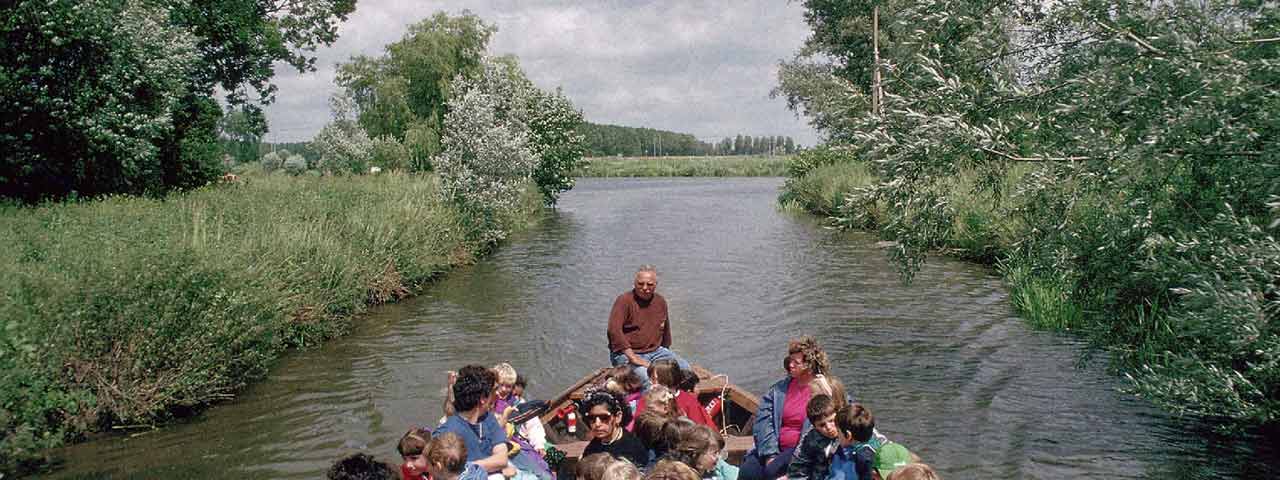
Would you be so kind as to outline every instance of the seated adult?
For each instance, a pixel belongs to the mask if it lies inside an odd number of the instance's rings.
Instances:
[[[812,337],[807,336],[789,341],[787,356],[783,359],[787,376],[773,385],[761,398],[753,428],[754,447],[744,458],[740,466],[739,479],[744,480],[772,480],[786,474],[793,453],[801,438],[812,428],[807,418],[806,406],[811,396],[809,384],[817,374],[828,374],[830,367],[826,354]]]
[[[669,349],[672,341],[668,309],[665,298],[656,293],[657,273],[653,266],[645,265],[636,272],[633,289],[620,295],[616,298],[609,317],[607,333],[612,365],[631,365],[643,382],[646,390],[649,385],[649,375],[647,370],[651,362],[660,359],[675,359],[682,369],[689,370],[689,364]]]
[[[452,403],[454,414],[448,416],[445,422],[433,432],[433,437],[438,437],[446,433],[454,433],[462,439],[467,451],[467,462],[472,462],[491,474],[502,472],[508,465],[508,452],[506,431],[490,411],[495,390],[496,374],[491,370],[482,366],[468,365],[459,370],[456,375],[456,380],[451,388],[453,399]]]
[[[583,421],[587,427],[590,441],[582,453],[583,457],[596,453],[607,453],[618,459],[624,459],[639,467],[647,465],[649,461],[649,451],[639,439],[624,429],[623,425],[630,422],[630,413],[619,396],[604,390],[591,390],[585,394],[580,407]]]

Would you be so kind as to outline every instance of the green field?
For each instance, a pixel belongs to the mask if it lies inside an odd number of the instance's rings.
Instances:
[[[572,176],[581,177],[746,177],[779,176],[785,175],[788,156],[725,156],[691,157],[598,157],[586,159],[588,164],[575,170]]]
[[[354,316],[370,306],[413,294],[425,282],[457,265],[469,263],[489,247],[474,241],[460,212],[440,197],[434,175],[324,176],[252,175],[234,184],[219,184],[161,198],[119,197],[35,207],[0,206],[0,322],[0,405],[0,453],[8,467],[39,462],[42,450],[89,432],[124,425],[150,425],[234,395],[246,383],[263,377],[276,358],[288,349],[311,346],[348,330]],[[530,185],[518,211],[501,220],[508,228],[519,229],[541,216],[541,198]]]

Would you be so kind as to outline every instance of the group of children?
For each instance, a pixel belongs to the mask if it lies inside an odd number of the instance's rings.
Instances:
[[[725,441],[714,420],[691,391],[698,378],[667,359],[649,365],[649,388],[628,366],[616,367],[604,388],[589,392],[579,408],[587,418],[588,427],[602,429],[586,448],[574,474],[582,480],[737,480],[738,468],[726,462]],[[552,480],[555,476],[545,459],[548,447],[544,427],[536,417],[517,425],[506,422],[521,403],[525,381],[506,363],[488,369],[471,365],[450,376],[444,418],[435,432],[414,428],[402,437],[397,447],[403,461],[399,472],[405,480]],[[810,385],[813,393],[805,408],[812,429],[804,434],[783,480],[938,480],[936,473],[898,443],[891,442],[877,432],[872,414],[864,405],[847,401],[843,386],[834,376],[817,376]],[[333,465],[328,478],[395,478],[389,468],[362,454],[346,458]],[[611,418],[620,431],[603,428]]]

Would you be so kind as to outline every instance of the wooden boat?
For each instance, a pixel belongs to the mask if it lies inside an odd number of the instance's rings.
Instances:
[[[737,464],[753,446],[751,429],[759,402],[758,397],[729,382],[726,376],[715,374],[695,364],[692,369],[699,379],[693,390],[702,405],[720,402],[721,408],[714,416],[718,429],[725,438],[729,462]],[[589,374],[548,402],[548,408],[538,414],[545,428],[548,440],[559,450],[565,453],[565,459],[559,466],[560,472],[572,472],[588,441],[586,426],[580,421],[582,413],[574,411],[574,401],[581,399],[584,391],[591,387],[602,387],[608,379],[609,368],[602,368]],[[570,432],[568,417],[571,410],[578,419],[574,432]]]

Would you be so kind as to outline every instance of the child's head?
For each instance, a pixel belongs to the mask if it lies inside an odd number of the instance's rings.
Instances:
[[[890,473],[884,480],[941,480],[938,475],[929,465],[921,463],[912,463],[899,468]]]
[[[397,477],[390,465],[380,461],[369,455],[361,453],[357,453],[341,459],[332,464],[325,477],[330,480],[390,480]]]
[[[638,439],[642,442],[647,449],[654,450],[659,450],[659,446],[663,427],[672,418],[664,413],[646,408],[637,416],[633,432]]]
[[[498,398],[506,398],[512,394],[518,376],[516,370],[509,364],[504,362],[496,365],[491,369],[495,372],[496,380],[495,393]]]
[[[682,462],[668,459],[664,459],[657,462],[645,478],[645,480],[700,480],[700,476],[693,468]]]
[[[527,380],[522,374],[517,374],[517,375],[513,390],[513,395],[523,398],[525,389],[527,388]]]
[[[470,411],[479,407],[487,407],[493,396],[496,376],[492,370],[481,366],[469,365],[460,369],[457,374],[457,378],[452,388],[454,410],[459,414]]]
[[[646,393],[644,397],[644,410],[647,411],[653,410],[672,418],[679,416],[679,412],[676,406],[674,394],[675,392],[665,386],[661,385],[655,384]]]
[[[467,457],[467,448],[461,437],[454,433],[450,432],[432,438],[428,445],[425,453],[429,471],[433,480],[452,480],[456,478],[464,471]]]
[[[814,430],[829,438],[836,438],[839,432],[836,427],[836,411],[834,402],[830,396],[823,394],[818,394],[811,397],[806,406],[806,411],[807,417]]]
[[[813,380],[808,384],[813,395],[822,394],[829,395],[837,409],[847,404],[848,400],[844,384],[836,377],[831,375],[821,374],[815,376]]]
[[[602,480],[641,480],[641,474],[638,468],[629,461],[622,459],[616,459],[607,465],[602,474]]]
[[[720,450],[714,431],[704,425],[697,424],[687,419],[682,418],[667,422],[664,426],[662,437],[662,442],[665,446],[665,454],[666,458],[680,461],[692,467],[701,474],[710,471],[716,463],[716,455]]]
[[[431,431],[424,429],[415,427],[407,432],[400,440],[397,446],[397,449],[401,456],[405,466],[411,473],[418,474],[427,474],[429,465],[425,453],[431,437]]]
[[[610,375],[607,386],[610,390],[625,396],[633,393],[642,391],[644,386],[643,379],[632,369],[630,365],[622,365],[614,368]]]
[[[841,408],[837,413],[836,422],[842,444],[849,444],[856,442],[866,442],[870,440],[873,434],[875,425],[871,412],[858,402]]]
[[[683,373],[675,360],[671,359],[661,359],[650,363],[648,369],[651,383],[666,386],[674,391],[680,386],[683,379]]]
[[[605,470],[616,460],[610,454],[601,452],[583,457],[577,464],[575,472],[577,480],[602,480]]]

